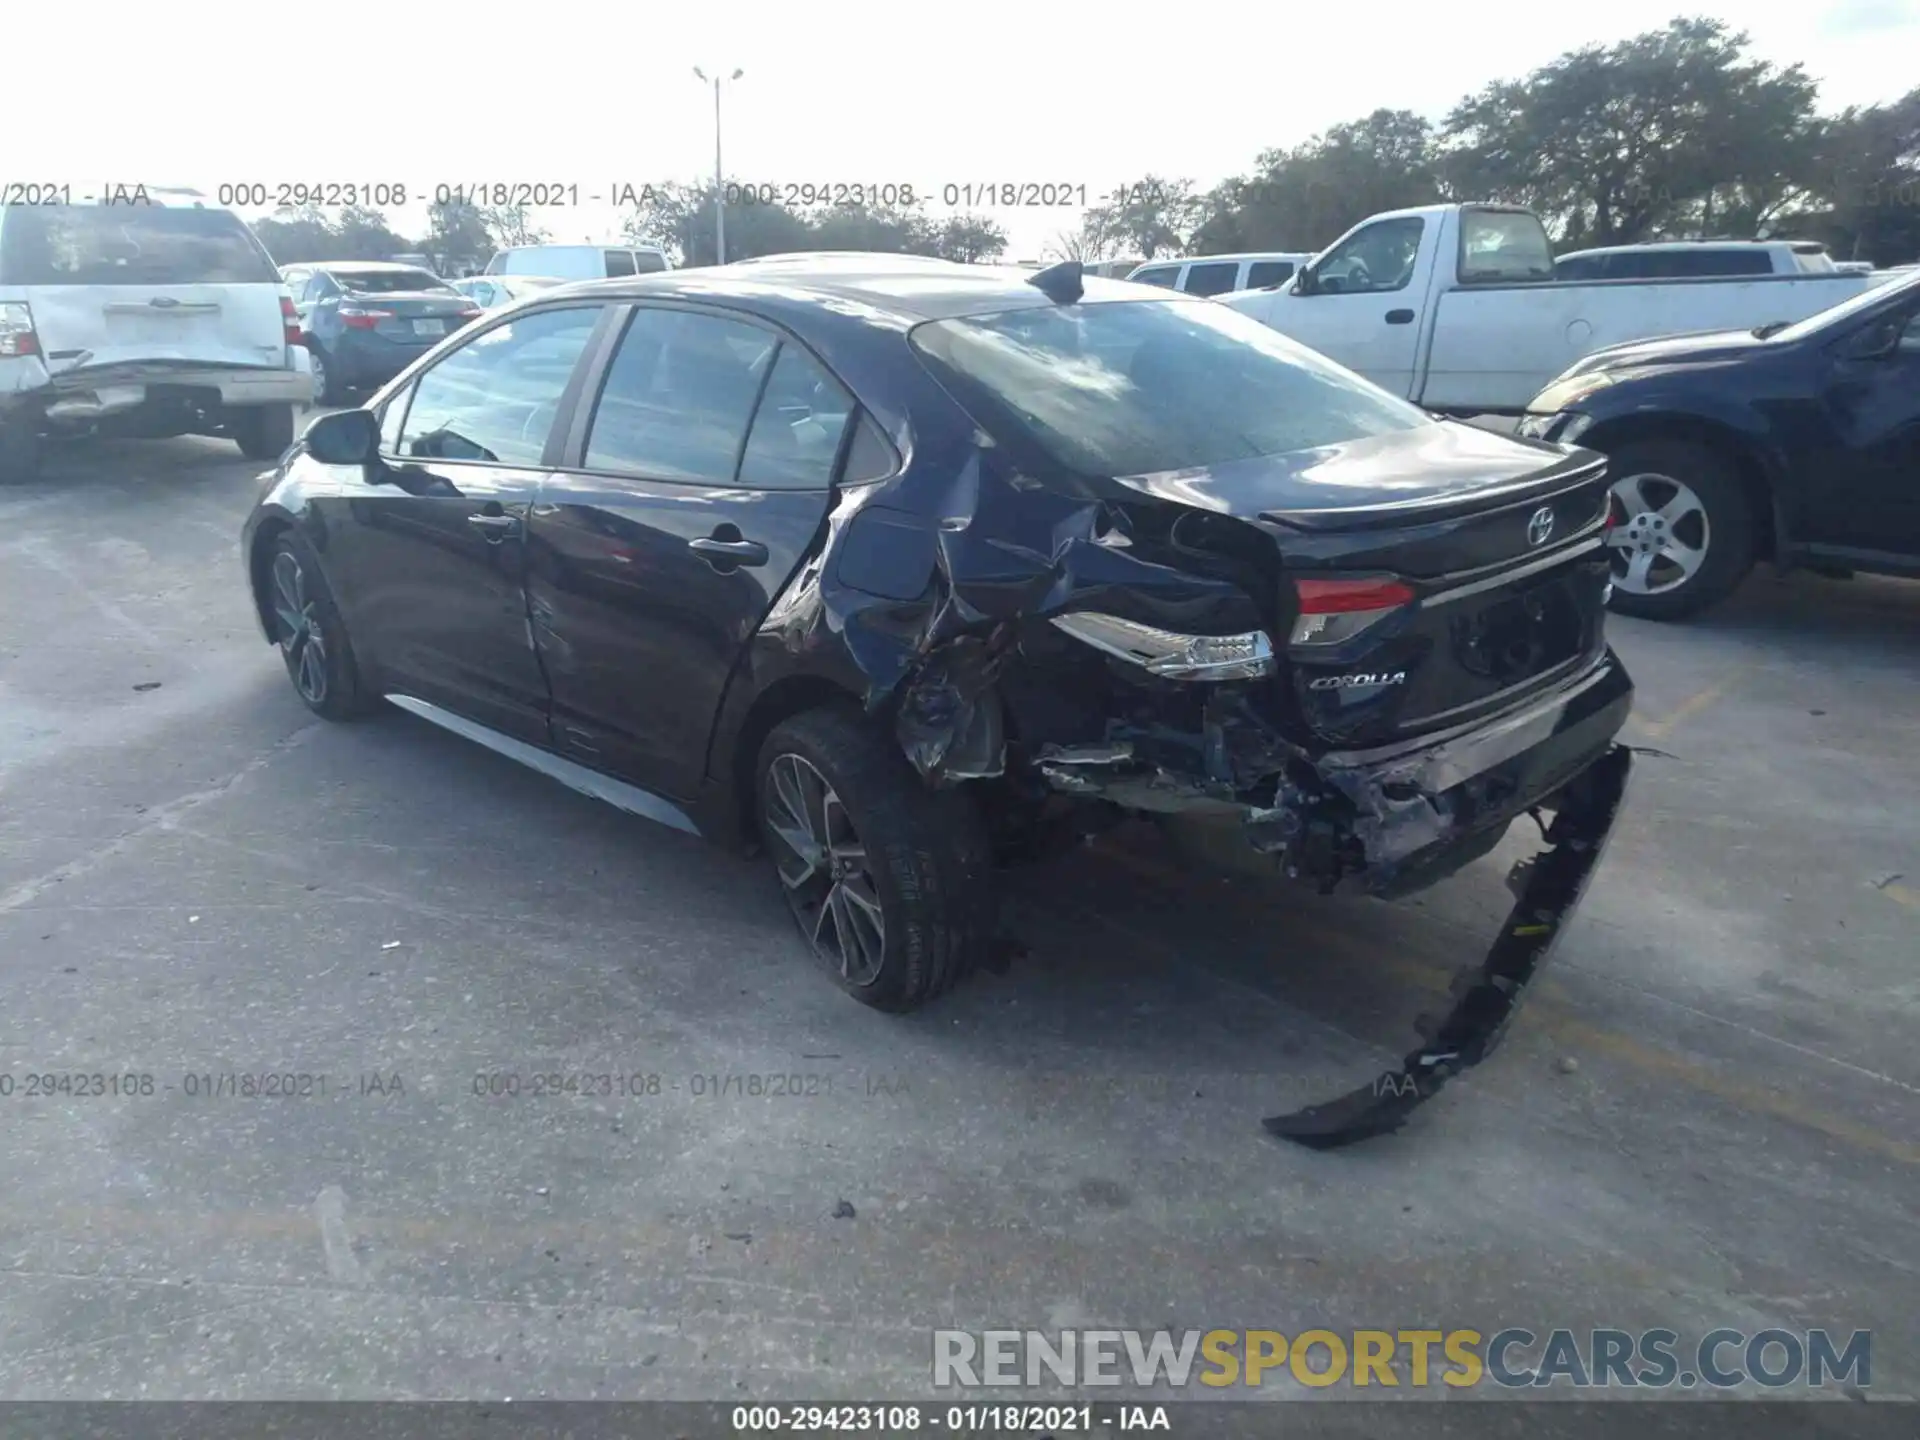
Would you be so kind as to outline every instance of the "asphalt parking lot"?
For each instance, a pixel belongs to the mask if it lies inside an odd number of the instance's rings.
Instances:
[[[1025,958],[904,1020],[867,1012],[811,973],[769,873],[612,810],[399,712],[343,728],[310,717],[253,625],[236,540],[260,468],[220,441],[77,448],[32,489],[0,492],[0,1065],[0,1395],[12,1398],[637,1396],[790,1398],[926,1394],[933,1327],[1344,1327],[1872,1329],[1876,1395],[1920,1393],[1920,1050],[1920,585],[1761,574],[1715,616],[1683,629],[1611,622],[1639,688],[1638,767],[1625,821],[1580,918],[1502,1051],[1394,1137],[1331,1155],[1267,1139],[1258,1118],[1349,1087],[1397,1056],[1506,909],[1503,853],[1415,901],[1387,907],[1183,875],[1144,838],[1126,836],[1014,883]],[[480,1096],[475,1077],[579,1072],[634,1077],[635,1095]],[[131,1075],[132,1095],[27,1094],[27,1075]],[[229,1093],[257,1073],[324,1076],[327,1093],[285,1098]]]

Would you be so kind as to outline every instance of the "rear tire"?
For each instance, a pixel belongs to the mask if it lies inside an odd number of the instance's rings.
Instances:
[[[1755,562],[1756,528],[1749,498],[1732,460],[1708,446],[1686,441],[1645,441],[1627,444],[1611,454],[1613,526],[1608,538],[1614,570],[1610,609],[1629,616],[1666,621],[1684,619],[1727,597],[1740,583]]]
[[[763,839],[803,939],[837,985],[860,1002],[889,1013],[915,1010],[952,986],[979,963],[991,938],[992,879],[984,827],[968,793],[928,790],[890,738],[876,731],[850,710],[822,707],[777,725],[763,744],[756,765],[756,802]]]
[[[315,405],[334,406],[344,403],[345,393],[336,376],[333,366],[327,362],[324,352],[316,345],[309,345],[310,362],[314,375]]]
[[[295,425],[294,407],[290,405],[264,405],[249,407],[232,412],[229,421],[229,433],[246,457],[262,460],[278,459],[293,442]]]
[[[44,445],[33,416],[0,426],[0,484],[27,484],[39,479]]]
[[[276,640],[297,694],[313,713],[334,721],[349,721],[377,711],[380,701],[364,687],[345,626],[310,545],[290,530],[275,537],[265,568],[265,599],[273,617]]]

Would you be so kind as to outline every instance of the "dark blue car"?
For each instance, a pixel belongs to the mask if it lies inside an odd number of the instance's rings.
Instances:
[[[260,623],[309,709],[335,720],[391,703],[637,814],[768,853],[806,945],[842,989],[877,1009],[909,1010],[1008,954],[993,873],[1131,816],[1148,816],[1196,859],[1385,896],[1423,888],[1491,850],[1519,816],[1542,818],[1548,849],[1513,875],[1518,903],[1473,982],[1396,1074],[1269,1127],[1316,1146],[1386,1130],[1491,1047],[1590,877],[1620,802],[1631,756],[1615,743],[1633,688],[1602,633],[1607,483],[1601,456],[1438,420],[1223,305],[1057,267],[1042,273],[873,257],[689,270],[552,289],[463,330],[359,408],[320,417],[280,465],[245,527],[244,552]]]
[[[430,272],[414,266],[379,262],[331,262],[286,266],[282,273],[293,294],[312,361],[316,402],[325,405],[342,404],[350,391],[383,385],[445,337],[482,313],[476,303]]]
[[[1840,575],[1861,571],[1920,577],[1920,276],[1872,289],[1795,324],[1640,341],[1597,351],[1570,368],[1530,403],[1520,434],[1600,450],[1612,458],[1613,525],[1609,532],[1614,610],[1649,619],[1678,620],[1730,594],[1758,559]]]

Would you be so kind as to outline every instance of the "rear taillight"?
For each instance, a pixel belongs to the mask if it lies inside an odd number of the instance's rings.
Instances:
[[[380,321],[392,318],[394,312],[357,306],[343,305],[336,311],[345,328],[369,330],[376,328]]]
[[[42,353],[29,306],[24,302],[0,302],[0,357],[25,357]]]
[[[476,307],[462,310],[457,313],[457,318],[464,322],[473,320],[478,318],[483,314],[482,310]]]
[[[1372,577],[1351,579],[1299,579],[1294,582],[1299,604],[1289,643],[1293,646],[1329,646],[1344,643],[1415,600],[1413,589],[1396,580]]]
[[[280,305],[283,321],[285,343],[291,347],[298,347],[306,343],[300,318],[296,307],[290,296],[283,294],[280,298]]]

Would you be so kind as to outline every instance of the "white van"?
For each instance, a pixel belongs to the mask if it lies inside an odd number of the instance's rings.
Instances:
[[[568,280],[591,280],[658,272],[672,268],[665,251],[658,246],[640,245],[612,247],[582,244],[540,244],[505,248],[494,255],[483,272],[488,275],[549,277]]]
[[[293,442],[296,411],[312,401],[313,377],[290,292],[265,248],[238,216],[193,191],[144,187],[106,203],[0,204],[0,482],[30,480],[37,474],[45,436],[90,432],[137,439],[202,433],[229,437],[252,459],[275,459]]]
[[[1308,252],[1260,252],[1192,257],[1188,259],[1146,262],[1134,268],[1126,277],[1129,281],[1156,285],[1194,295],[1209,296],[1247,290],[1263,289],[1289,282],[1298,269],[1314,257]]]

